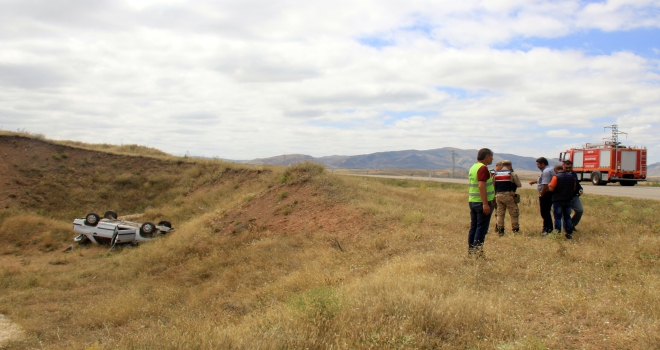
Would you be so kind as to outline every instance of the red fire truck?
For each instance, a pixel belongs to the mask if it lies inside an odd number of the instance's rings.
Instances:
[[[559,154],[560,161],[569,160],[573,161],[573,169],[577,174],[580,181],[591,181],[593,185],[604,185],[617,182],[622,186],[634,186],[640,181],[646,181],[647,159],[647,149],[644,147],[633,147],[621,145],[618,139],[618,134],[625,134],[624,132],[620,132],[617,125],[613,125],[606,127],[612,129],[612,137],[599,144],[592,144],[588,143],[582,148],[574,148]]]

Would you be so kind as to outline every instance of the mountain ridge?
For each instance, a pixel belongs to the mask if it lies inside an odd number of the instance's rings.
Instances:
[[[350,156],[337,155],[318,157],[302,154],[289,154],[259,159],[234,161],[243,163],[254,164],[281,165],[287,166],[305,161],[310,161],[322,164],[331,169],[339,168],[346,169],[410,169],[429,170],[452,169],[452,150],[454,154],[455,170],[467,170],[474,164],[478,150],[474,149],[462,149],[449,147],[427,150],[412,150],[389,151]],[[536,157],[528,157],[505,153],[496,153],[493,162],[505,159],[512,161],[514,169],[536,171]],[[558,158],[552,158],[548,161],[554,163],[558,162]]]

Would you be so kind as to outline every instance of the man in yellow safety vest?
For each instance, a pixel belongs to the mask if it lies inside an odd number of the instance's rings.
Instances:
[[[494,156],[493,152],[487,148],[483,148],[478,151],[477,158],[477,162],[470,168],[468,178],[469,182],[468,186],[469,190],[469,204],[471,220],[470,228],[468,236],[468,251],[469,255],[475,254],[480,258],[483,254],[483,246],[490,222],[493,207],[492,202],[495,197],[495,190],[491,174],[487,166],[491,164]]]

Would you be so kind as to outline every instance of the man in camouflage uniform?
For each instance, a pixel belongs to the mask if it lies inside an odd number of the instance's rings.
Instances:
[[[516,192],[517,188],[521,187],[521,183],[517,175],[513,172],[511,160],[504,160],[502,163],[502,169],[494,173],[494,175],[496,194],[497,210],[497,229],[500,236],[504,236],[504,222],[507,209],[511,218],[512,230],[515,233],[519,232],[519,211],[517,203],[519,202],[519,198]]]

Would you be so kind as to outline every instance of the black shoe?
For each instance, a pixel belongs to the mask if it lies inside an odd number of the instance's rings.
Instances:
[[[521,231],[518,229],[513,229],[512,232],[514,233],[518,233]]]
[[[498,232],[499,236],[504,236],[505,230],[504,232],[504,228],[498,228]]]
[[[568,234],[568,232],[565,236],[567,240],[571,240],[572,238],[572,234]]]
[[[468,250],[468,257],[473,258],[479,259],[484,257],[483,246],[484,245],[477,245],[475,246],[470,246]]]

